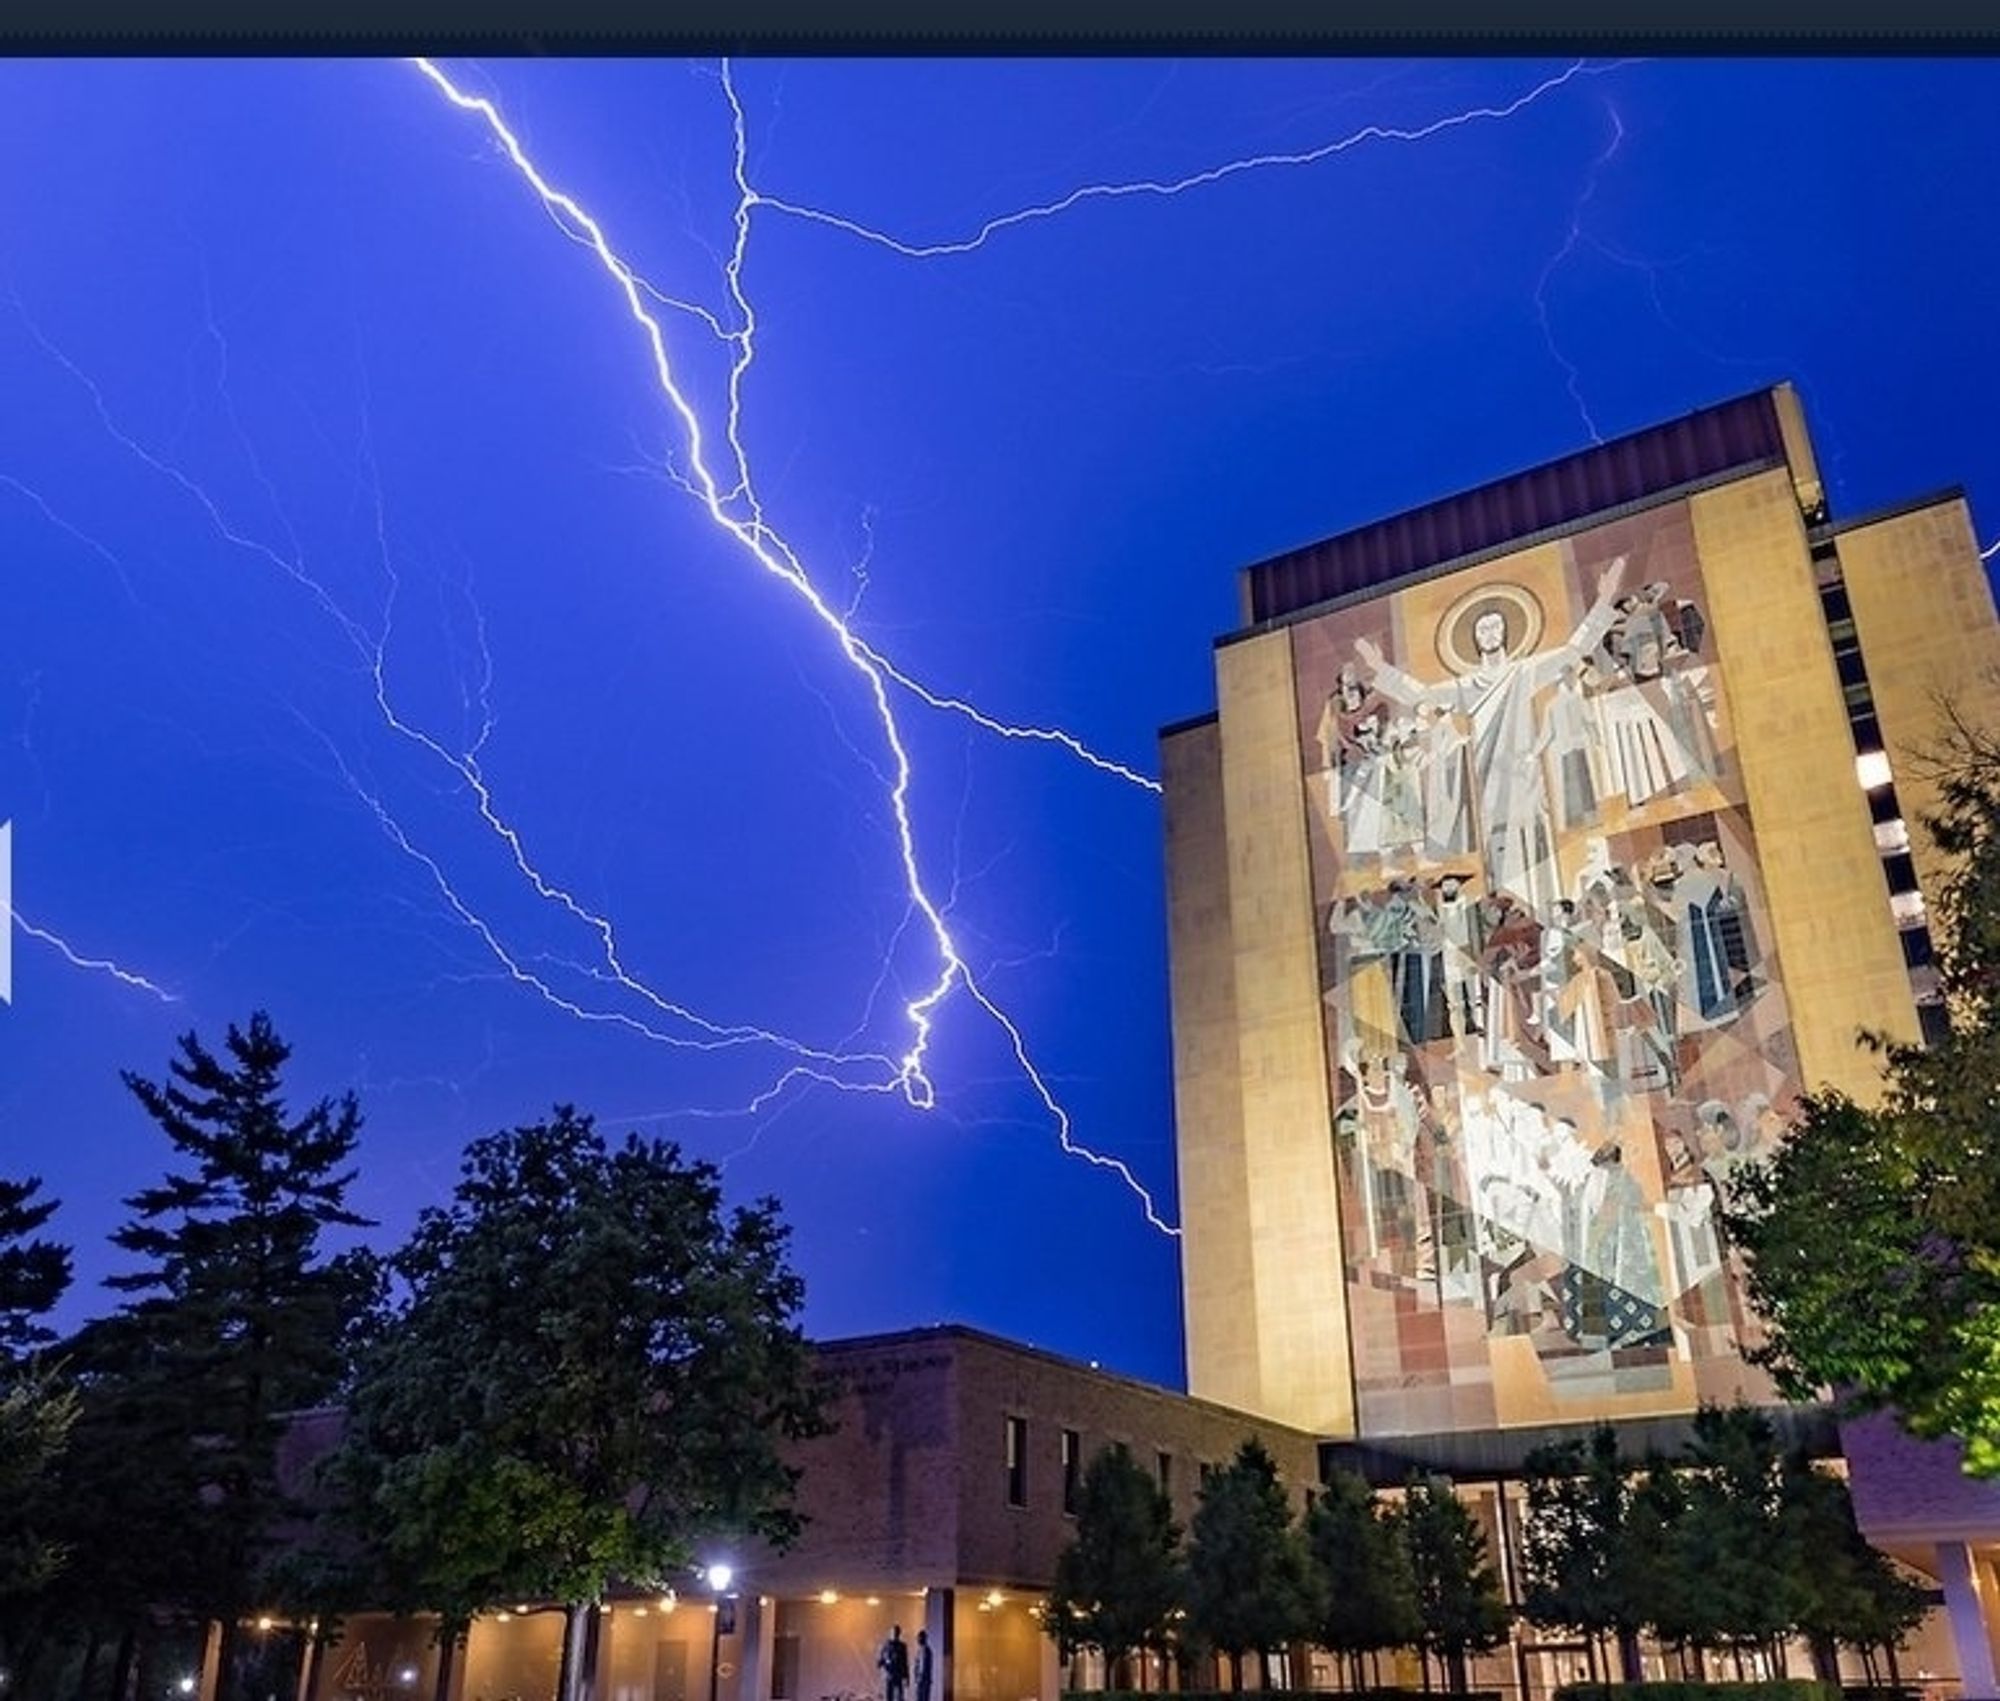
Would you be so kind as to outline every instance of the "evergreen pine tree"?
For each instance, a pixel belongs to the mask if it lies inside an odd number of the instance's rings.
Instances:
[[[41,1185],[38,1177],[17,1181],[0,1177],[0,1371],[24,1360],[52,1343],[56,1336],[46,1319],[71,1283],[71,1254],[67,1247],[44,1238],[28,1238],[45,1225],[57,1208],[56,1201],[36,1198]]]
[[[70,1249],[36,1235],[57,1209],[54,1200],[38,1199],[39,1179],[0,1180],[0,1669],[19,1671],[31,1627],[43,1617],[47,1587],[65,1568],[69,1549],[62,1539],[55,1481],[76,1415],[75,1396],[64,1375],[39,1355],[56,1338],[46,1319],[70,1283]]]
[[[230,1026],[220,1056],[189,1032],[162,1083],[126,1073],[126,1086],[169,1140],[178,1161],[161,1182],[127,1199],[132,1218],[111,1237],[139,1266],[108,1283],[129,1297],[117,1314],[84,1333],[78,1359],[86,1383],[81,1452],[104,1465],[94,1557],[138,1596],[122,1606],[163,1605],[222,1626],[221,1701],[241,1694],[238,1650],[242,1621],[262,1607],[274,1537],[291,1504],[278,1473],[278,1446],[288,1414],[328,1401],[338,1391],[349,1324],[367,1286],[365,1257],[328,1253],[327,1230],[366,1226],[344,1203],[361,1116],[352,1094],[290,1114],[280,1080],[291,1051],[261,1012],[243,1028]],[[132,1529],[144,1529],[172,1553],[131,1556]]]

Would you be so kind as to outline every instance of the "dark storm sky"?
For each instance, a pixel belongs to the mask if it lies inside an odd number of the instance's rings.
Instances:
[[[745,1113],[800,1057],[762,1042],[703,1051],[647,1037],[697,1032],[612,976],[596,926],[537,890],[478,806],[469,770],[546,885],[611,924],[623,970],[660,1000],[824,1052],[900,1057],[940,958],[908,895],[891,805],[892,755],[866,683],[810,609],[683,491],[691,449],[633,318],[592,251],[565,236],[486,129],[405,64],[360,62],[0,66],[0,817],[15,821],[15,901],[24,923],[157,985],[172,1003],[16,928],[13,1007],[0,1010],[0,1171],[44,1175],[83,1272],[72,1315],[97,1307],[119,1203],[165,1156],[116,1074],[163,1069],[175,1034],[269,1009],[294,1045],[298,1095],[356,1088],[368,1115],[360,1198],[388,1238],[449,1187],[463,1140],[567,1099],[725,1162],[732,1192],[783,1197],[821,1335],[959,1319],[1155,1379],[1179,1379],[1177,1251],[1117,1176],[1069,1154],[1001,1029],[960,987],[940,1004],[926,1067],[937,1109],[799,1080]],[[1175,193],[1092,197],[929,259],[778,207],[753,208],[739,281],[757,326],[740,430],[766,520],[861,639],[932,688],[1153,773],[1157,726],[1212,707],[1209,640],[1232,626],[1239,564],[1781,377],[1801,385],[1839,514],[1964,482],[1986,538],[2000,526],[1994,278],[2000,274],[2000,66],[1846,62],[1594,64],[1504,116],[1240,172]],[[1089,185],[1157,181],[1521,102],[1564,62],[739,62],[733,69],[753,190],[922,248]],[[1123,1161],[1175,1221],[1158,801],[1050,746],[1002,740],[893,688],[919,872],[981,988],[1010,1018],[1081,1142]],[[493,96],[542,172],[581,201],[651,286],[732,330],[742,318],[727,281],[738,203],[729,94],[714,64],[444,62],[459,86]],[[730,349],[699,315],[654,305],[719,470]],[[879,1087],[893,1065],[811,1065]]]

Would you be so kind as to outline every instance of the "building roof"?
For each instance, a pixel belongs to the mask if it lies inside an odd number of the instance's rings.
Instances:
[[[1245,623],[1256,626],[1325,602],[1390,584],[1444,563],[1486,553],[1682,486],[1785,461],[1788,445],[1778,389],[1762,389],[1290,551],[1242,570]]]
[[[1317,1439],[1287,1424],[1126,1374],[963,1324],[944,1323],[881,1334],[831,1339],[812,1343],[815,1354],[824,1359],[930,1346],[970,1347],[983,1352],[1039,1362],[1130,1393],[1217,1415],[1271,1433],[1284,1433],[1302,1439]]]

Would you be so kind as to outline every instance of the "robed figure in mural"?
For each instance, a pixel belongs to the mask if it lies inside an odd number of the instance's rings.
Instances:
[[[1512,654],[1507,617],[1499,608],[1485,610],[1473,623],[1474,664],[1455,680],[1428,685],[1391,663],[1374,642],[1357,638],[1355,652],[1372,686],[1385,699],[1414,711],[1429,704],[1451,712],[1467,727],[1478,808],[1477,832],[1490,890],[1511,892],[1525,899],[1535,914],[1548,914],[1558,896],[1550,797],[1542,756],[1545,729],[1537,712],[1537,696],[1598,647],[1616,617],[1614,603],[1627,564],[1621,555],[1600,576],[1596,600],[1568,641],[1539,652]]]

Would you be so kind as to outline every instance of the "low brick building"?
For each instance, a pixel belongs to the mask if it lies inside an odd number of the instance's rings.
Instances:
[[[880,1692],[875,1655],[894,1624],[910,1642],[923,1630],[937,1660],[936,1701],[1052,1701],[1059,1688],[1056,1654],[1038,1616],[1057,1556],[1073,1535],[1075,1495],[1088,1462],[1106,1444],[1122,1441],[1166,1486],[1180,1522],[1190,1519],[1204,1472],[1227,1462],[1247,1437],[1263,1441],[1299,1504],[1319,1473],[1317,1437],[962,1327],[946,1326],[823,1344],[819,1357],[838,1377],[834,1433],[796,1446],[805,1534],[790,1550],[703,1554],[732,1566],[731,1588],[719,1603],[696,1577],[673,1596],[633,1595],[607,1603],[597,1623],[595,1701],[850,1701]],[[539,1701],[554,1690],[563,1616],[545,1603],[522,1602],[477,1621],[451,1688],[453,1701]],[[358,1616],[321,1662],[316,1701],[364,1701],[432,1693],[437,1666],[428,1623]]]

